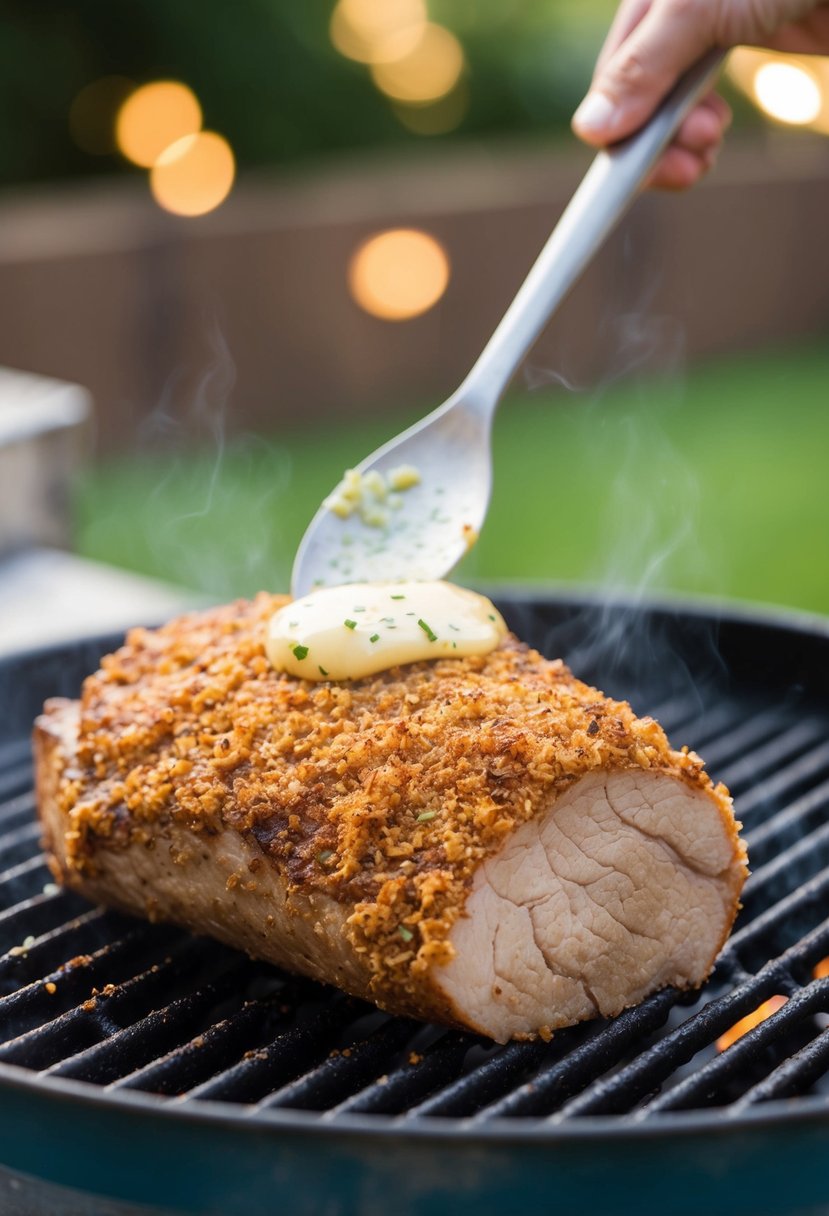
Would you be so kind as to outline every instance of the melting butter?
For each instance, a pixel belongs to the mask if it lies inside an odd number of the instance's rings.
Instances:
[[[269,621],[266,642],[267,655],[275,669],[312,680],[359,679],[399,665],[425,660],[487,654],[496,648],[508,631],[503,619],[486,596],[441,581],[427,582],[369,583],[320,588],[278,610]]]

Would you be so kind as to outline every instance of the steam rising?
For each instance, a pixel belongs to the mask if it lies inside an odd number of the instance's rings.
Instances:
[[[699,539],[700,489],[697,475],[680,447],[669,439],[662,422],[682,408],[684,396],[685,327],[673,317],[650,314],[647,297],[640,307],[605,321],[595,339],[610,353],[610,371],[590,394],[564,373],[534,369],[527,378],[531,388],[555,383],[584,398],[579,402],[582,456],[587,470],[598,453],[613,454],[608,463],[614,470],[603,497],[601,539],[594,558],[589,602],[579,617],[552,631],[544,646],[548,655],[562,654],[578,675],[600,681],[607,691],[622,696],[653,681],[699,701],[702,682],[723,675],[713,626],[700,631],[698,669],[690,672],[669,639],[671,629],[647,610],[679,576],[687,586],[710,584],[712,568],[717,568],[716,554],[703,548]],[[628,382],[627,405],[606,401],[608,388],[623,379]],[[550,551],[548,568],[538,574],[556,579],[556,552]],[[643,452],[647,454],[647,477],[642,478]],[[577,526],[578,508],[574,503],[573,522]],[[647,416],[638,408],[647,400]]]
[[[182,367],[169,377],[157,408],[141,423],[129,465],[113,475],[145,481],[148,465],[153,471],[152,490],[136,510],[131,536],[131,552],[109,554],[112,561],[146,570],[200,593],[210,600],[231,599],[264,588],[283,590],[296,542],[291,527],[283,527],[276,503],[284,501],[293,470],[289,452],[275,442],[249,433],[228,438],[236,374],[233,360],[216,319],[206,327],[206,347],[200,371]],[[107,530],[114,528],[103,515],[96,517],[92,528],[94,548],[108,552]]]

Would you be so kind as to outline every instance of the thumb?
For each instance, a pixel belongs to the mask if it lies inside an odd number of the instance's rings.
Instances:
[[[598,68],[589,92],[573,117],[573,127],[577,135],[590,144],[603,146],[630,135],[645,123],[682,74],[716,43],[712,15],[712,6],[700,0],[656,0],[641,21],[610,57]]]

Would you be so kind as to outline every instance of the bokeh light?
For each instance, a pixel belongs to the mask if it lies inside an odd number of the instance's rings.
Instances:
[[[777,122],[791,126],[797,126],[818,132],[829,133],[829,58],[820,56],[806,56],[784,55],[748,47],[739,47],[729,56],[728,75],[765,115]]]
[[[173,81],[157,81],[136,89],[122,105],[117,115],[116,132],[118,148],[127,159],[144,168],[152,167],[164,151],[177,141],[199,131],[202,121],[201,107],[194,93],[184,84]]]
[[[403,228],[385,231],[366,240],[356,251],[349,266],[348,281],[352,297],[366,312],[386,320],[400,321],[420,315],[435,305],[445,292],[450,278],[450,266],[447,252],[436,238],[420,230]]]
[[[818,81],[803,67],[788,63],[765,63],[757,70],[753,85],[754,95],[761,108],[770,116],[782,122],[798,125],[808,125],[818,117],[822,108],[822,93]]]
[[[116,116],[125,99],[135,90],[135,83],[123,76],[106,76],[92,82],[80,90],[73,101],[69,113],[69,127],[72,138],[80,149],[90,155],[106,155],[117,151],[116,136]]]
[[[468,87],[462,79],[455,88],[435,102],[414,104],[401,102],[393,103],[393,110],[400,123],[407,129],[415,134],[425,136],[439,136],[455,130],[459,127],[468,112],[470,100]]]
[[[413,46],[401,55],[381,62],[371,64],[371,74],[376,86],[389,97],[397,101],[412,103],[425,103],[434,101],[446,95],[458,84],[465,65],[463,49],[455,35],[443,26],[430,22],[423,27],[421,35]],[[391,36],[386,45],[393,51],[400,38],[406,38],[405,33]]]
[[[156,202],[164,209],[177,215],[193,217],[212,211],[223,202],[231,190],[235,175],[235,162],[231,147],[223,137],[214,132],[205,131],[183,137],[164,150],[153,165],[150,174],[150,187]]]
[[[348,58],[367,64],[382,62],[408,54],[420,39],[428,19],[424,0],[339,0],[332,14],[330,25],[330,37],[337,50]]]

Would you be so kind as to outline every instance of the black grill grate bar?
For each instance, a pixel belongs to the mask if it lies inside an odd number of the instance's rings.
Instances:
[[[769,888],[774,888],[775,881],[785,890],[795,887],[814,876],[816,870],[823,870],[829,860],[829,822],[805,836],[796,843],[753,872],[747,880],[741,897],[743,905],[742,917],[748,920],[761,911],[768,898]]]
[[[31,741],[27,738],[19,738],[0,745],[0,774],[7,770],[12,770],[24,765],[32,766],[32,754]]]
[[[39,870],[49,873],[43,855],[40,853],[24,861],[10,867],[0,875],[0,900],[2,902],[5,888],[12,889],[19,884],[19,880],[23,878],[27,879]],[[27,886],[31,887],[31,883]]]
[[[33,938],[37,941],[64,926],[72,923],[88,909],[88,904],[79,896],[62,889],[56,892],[46,890],[47,883],[38,895],[31,896],[0,913],[0,960],[14,949],[16,954],[26,939]]]
[[[641,1005],[625,1011],[609,1022],[586,1024],[593,1029],[591,1037],[564,1057],[544,1067],[528,1082],[480,1111],[473,1121],[481,1122],[500,1117],[549,1115],[617,1065],[627,1052],[663,1026],[671,1010],[684,996],[678,989],[667,988],[646,999]]]
[[[29,788],[24,792],[0,804],[0,827],[4,832],[34,821],[35,800],[33,791]]]
[[[766,1050],[777,1045],[804,1019],[829,1008],[829,979],[815,982],[791,996],[784,1005],[695,1072],[669,1090],[650,1101],[636,1116],[649,1118],[661,1112],[697,1108],[710,1104],[721,1092],[726,1083],[734,1083],[735,1078],[750,1077],[752,1066],[756,1064]]]
[[[761,953],[765,961],[772,952],[768,944],[768,936],[775,940],[779,934],[787,935],[791,931],[790,926],[799,927],[805,917],[817,916],[819,920],[825,915],[829,890],[829,868],[778,902],[761,912],[751,921],[734,932],[727,942],[720,956],[720,961],[736,959],[742,960],[749,971],[756,969],[752,965],[752,952]]]
[[[17,945],[0,958],[0,998],[19,991],[28,984],[47,978],[75,958],[112,945],[116,918],[102,909],[95,908],[57,924],[50,924],[38,935],[27,946]],[[43,896],[41,903],[45,906],[62,903],[61,896]],[[6,994],[2,990],[5,982],[10,986]],[[31,919],[27,927],[34,928]],[[30,918],[33,909],[28,907]]]
[[[829,779],[814,787],[769,819],[750,830],[743,833],[750,857],[754,862],[759,857],[764,860],[780,842],[780,838],[799,836],[801,831],[817,826],[829,817]]]
[[[229,1068],[189,1090],[182,1098],[183,1102],[200,1099],[253,1103],[295,1081],[299,1075],[316,1066],[333,1045],[347,1015],[356,1003],[339,992],[329,998],[324,1005],[304,1015],[301,1023],[287,1030],[272,1042],[259,1048]],[[361,1013],[369,1007],[360,1005]]]
[[[0,878],[0,907],[11,907],[37,897],[43,895],[49,883],[53,881],[53,877],[47,866],[43,856],[39,855],[17,865],[6,871]]]
[[[99,995],[89,1015],[100,1032],[96,1041],[62,1058],[43,1071],[45,1075],[70,1077],[103,1085],[108,1085],[156,1060],[195,1035],[204,1028],[204,1020],[211,1017],[217,1001],[228,998],[251,965],[241,958],[235,965],[207,982],[164,1004],[154,1004],[172,981],[185,978],[191,968],[155,967],[123,985],[111,996]],[[122,1006],[147,1006],[150,1000],[153,1004],[148,1012],[137,1015],[133,1007],[126,1010]],[[122,1025],[125,1012],[129,1025]]]
[[[688,730],[688,739],[676,740],[681,743],[688,742],[703,755],[709,772],[716,770],[718,778],[726,765],[732,764],[748,752],[764,744],[780,732],[780,717],[778,711],[767,711],[749,714],[742,709],[735,713],[735,706],[728,705],[728,717],[723,720],[703,712],[697,728]]]
[[[0,805],[7,800],[12,800],[15,796],[25,794],[32,789],[32,769],[31,760],[14,766],[10,766],[0,771]]]
[[[804,1093],[829,1070],[829,1030],[824,1030],[819,1036],[785,1060],[765,1078],[750,1088],[738,1102],[734,1103],[729,1113],[735,1116],[742,1114],[748,1107],[766,1101],[792,1098]]]
[[[778,808],[778,803],[782,798],[790,796],[792,791],[823,777],[829,772],[829,743],[824,739],[820,745],[760,781],[751,789],[741,795],[738,803],[740,815],[762,815],[763,811],[774,813]]]
[[[21,862],[41,853],[39,841],[40,837],[40,828],[38,823],[31,822],[13,828],[0,836],[0,880],[1,882],[4,872]]]
[[[753,749],[742,751],[738,759],[718,770],[719,779],[725,782],[732,794],[751,788],[758,789],[760,778],[764,778],[763,785],[770,779],[764,775],[770,774],[777,780],[776,770],[809,749],[825,743],[825,724],[812,717],[808,717]],[[710,768],[711,760],[706,755],[706,766]]]
[[[324,1118],[335,1119],[343,1114],[365,1113],[395,1115],[408,1110],[459,1075],[474,1040],[468,1035],[449,1030],[422,1052],[410,1053],[402,1065],[383,1075],[327,1112]]]
[[[824,923],[778,957],[768,962],[758,973],[723,995],[714,999],[623,1068],[564,1105],[553,1121],[589,1114],[615,1114],[627,1112],[659,1088],[679,1066],[684,1065],[772,995],[792,992],[797,985],[791,974],[795,968],[803,969],[805,959],[816,961],[829,947],[829,921]]]
[[[382,1074],[387,1073],[392,1061],[419,1029],[419,1024],[403,1018],[390,1018],[370,1037],[331,1056],[308,1073],[278,1090],[258,1103],[256,1110],[291,1107],[312,1110],[323,1110],[341,1101],[347,1096]]]
[[[729,700],[711,708],[701,705],[697,699],[684,694],[671,703],[675,706],[682,706],[678,713],[672,709],[666,714],[661,707],[649,712],[662,726],[674,746],[689,745],[705,747],[706,754],[711,746],[724,749],[721,755],[731,755],[731,740],[746,722],[746,715],[742,707]],[[771,714],[762,713],[752,715],[753,729],[752,739],[770,733],[773,728]]]
[[[428,1116],[452,1117],[468,1115],[495,1101],[531,1075],[551,1049],[550,1045],[540,1042],[521,1043],[513,1042],[501,1048],[471,1071],[429,1098],[415,1105],[401,1118],[405,1121]]]
[[[228,1017],[211,1023],[204,1031],[179,1043],[170,1050],[111,1083],[110,1089],[128,1088],[168,1095],[179,1095],[237,1061],[248,1051],[256,1048],[279,1032],[286,1019],[271,1002],[254,1001],[245,1003]],[[190,1010],[191,1023],[196,1011]],[[133,1030],[140,1034],[140,1024]],[[154,1050],[158,1051],[158,1043],[154,1043]]]
[[[137,983],[141,976],[149,973],[143,970],[157,953],[156,943],[138,928],[91,954],[83,955],[51,973],[24,986],[0,1001],[0,1019],[12,1036],[0,1049],[0,1058],[27,1063],[26,1046],[28,1042],[47,1042],[56,1018],[77,1010],[78,1005],[94,996],[93,987],[126,989],[128,985]],[[46,984],[54,984],[54,993],[47,989]]]

